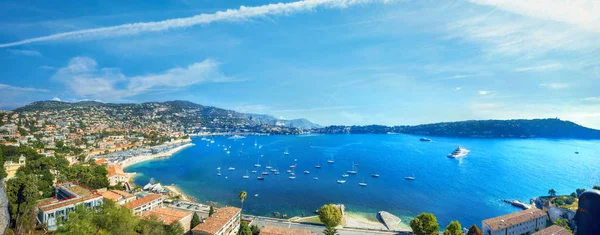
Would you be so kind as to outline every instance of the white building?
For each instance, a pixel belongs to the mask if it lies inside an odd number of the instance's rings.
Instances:
[[[82,204],[86,207],[94,208],[101,205],[102,203],[103,196],[99,194],[95,191],[74,182],[68,182],[64,183],[60,183],[55,186],[56,196],[52,198],[43,199],[39,203],[37,219],[37,222],[46,225],[50,231],[56,230],[58,224],[57,223],[59,219],[66,219],[69,212],[75,210],[75,207]]]
[[[525,210],[501,216],[485,220],[482,221],[482,231],[484,235],[527,235],[539,230],[546,228],[547,215],[543,210],[535,208]]]

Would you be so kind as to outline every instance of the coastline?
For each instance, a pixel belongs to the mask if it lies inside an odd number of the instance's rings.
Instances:
[[[194,145],[192,142],[179,146],[170,150],[166,152],[154,154],[146,155],[141,155],[134,157],[126,159],[118,163],[120,165],[124,168],[125,168],[147,161],[159,158],[168,157],[169,157],[178,152],[188,147],[190,147]]]
[[[174,184],[170,184],[172,185],[165,186],[163,186],[171,192],[172,192],[174,196],[180,196],[180,199],[184,201],[196,202],[196,200],[195,200],[188,195],[184,193],[183,192],[181,189]]]

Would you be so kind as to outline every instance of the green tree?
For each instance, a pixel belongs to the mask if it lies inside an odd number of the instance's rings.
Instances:
[[[240,227],[238,233],[238,235],[251,235],[253,234],[249,226],[248,227],[248,222],[244,221],[241,221]]]
[[[246,191],[242,190],[239,194],[238,196],[241,202],[241,207],[243,211],[243,203],[247,195]]]
[[[59,149],[64,147],[64,141],[56,141],[55,143],[55,147],[59,148]]]
[[[190,229],[192,229],[198,225],[201,221],[197,213],[194,212],[193,217],[191,221]]]
[[[259,235],[260,233],[260,228],[256,225],[254,224],[250,226],[250,228],[252,232],[253,235]]]
[[[562,227],[566,229],[570,232],[572,232],[571,228],[569,227],[569,223],[568,219],[562,218],[555,220],[554,225],[557,225]]]
[[[339,208],[332,204],[326,204],[319,209],[319,217],[320,221],[328,227],[334,227],[338,226],[341,222],[342,218],[342,216],[341,212]]]
[[[467,233],[467,235],[483,235],[482,231],[479,229],[477,225],[473,224],[469,229]]]
[[[154,216],[150,216],[140,221],[140,222],[136,228],[136,230],[139,234],[144,235],[165,235],[165,229],[162,222],[161,222]]]
[[[415,235],[436,235],[438,234],[440,229],[438,224],[437,219],[433,214],[423,212],[415,218],[414,219],[410,221],[410,225]]]
[[[165,234],[168,235],[180,235],[184,234],[184,230],[180,223],[179,222],[175,222],[170,225],[165,227]]]
[[[600,190],[600,186],[594,186],[593,189],[596,190]]]
[[[324,234],[327,235],[339,235],[339,233],[338,233],[336,228],[334,227],[326,227],[323,231]]]
[[[211,205],[209,209],[209,217],[213,215],[214,213],[214,209],[212,205]]]
[[[548,195],[552,197],[556,197],[556,191],[554,189],[550,189],[548,192]]]
[[[577,189],[576,190],[577,197],[578,199],[581,195],[581,194],[585,192],[587,190],[584,188],[579,188]]]
[[[445,235],[464,235],[461,225],[459,222],[460,221],[451,221],[447,226],[444,232],[442,233]]]
[[[99,234],[99,228],[94,223],[94,215],[92,210],[88,208],[81,206],[77,206],[75,211],[69,212],[68,216],[68,220],[63,220],[59,221],[60,225],[55,233],[57,235],[65,235],[88,234]]]
[[[39,196],[37,185],[38,180],[36,175],[26,175],[22,172],[17,172],[17,176],[7,182],[7,194],[9,202],[8,208],[10,215],[10,223],[13,227],[16,234],[24,234],[31,230],[34,223],[34,214]]]
[[[132,215],[130,210],[124,207],[117,205],[114,201],[105,199],[103,201],[102,210],[93,210],[94,217],[93,220],[94,224],[99,228],[111,234],[132,234],[136,226],[139,222],[138,218]]]

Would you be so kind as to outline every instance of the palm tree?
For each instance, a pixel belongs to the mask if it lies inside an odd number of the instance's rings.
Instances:
[[[242,190],[239,194],[239,198],[241,202],[241,205],[243,211],[243,203],[247,195],[246,191]]]
[[[554,189],[550,189],[548,192],[549,196],[554,197],[556,196],[556,191]]]

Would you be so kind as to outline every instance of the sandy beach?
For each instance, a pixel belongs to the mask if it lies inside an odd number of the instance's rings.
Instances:
[[[126,159],[118,163],[119,164],[124,168],[140,163],[146,161],[150,160],[164,157],[168,157],[186,148],[195,145],[192,143],[188,143],[172,149],[166,152],[155,154],[145,155],[141,155],[134,157]]]
[[[165,188],[174,194],[174,196],[180,196],[180,198],[181,200],[195,202],[195,200],[194,200],[182,192],[177,186],[173,185],[168,185],[170,186],[164,186],[164,188]]]

